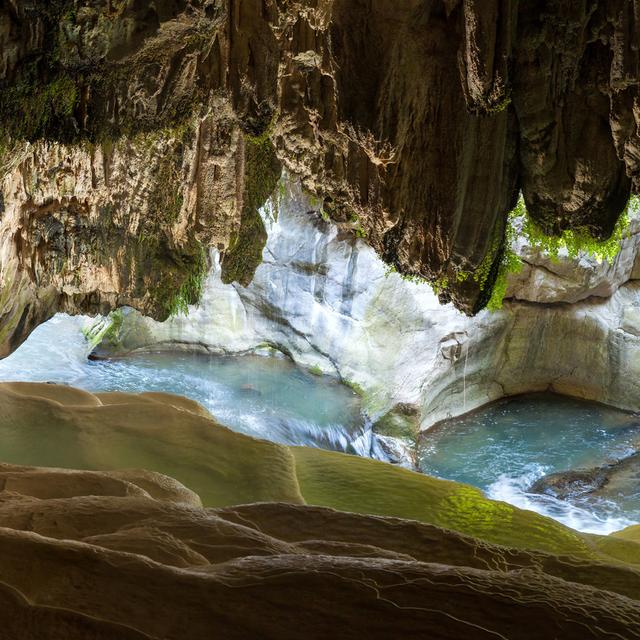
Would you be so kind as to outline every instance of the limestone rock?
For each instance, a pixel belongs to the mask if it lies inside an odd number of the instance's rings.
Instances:
[[[565,471],[547,475],[535,482],[530,488],[529,492],[547,494],[562,500],[570,500],[577,497],[594,494],[607,484],[609,467],[599,467],[593,469]]]
[[[362,240],[345,239],[339,228],[312,214],[313,204],[293,182],[281,200],[276,221],[265,219],[269,234],[262,263],[249,287],[222,285],[218,258],[214,254],[201,305],[190,309],[189,315],[158,324],[133,312],[126,314],[113,345],[105,340],[101,347],[103,355],[116,355],[138,349],[193,348],[221,354],[246,353],[268,344],[291,357],[300,364],[338,377],[364,390],[364,405],[374,422],[398,405],[418,406],[420,426],[424,429],[445,418],[458,415],[506,395],[549,390],[603,402],[626,409],[639,410],[638,368],[640,361],[640,282],[629,278],[639,249],[638,218],[632,218],[630,232],[612,266],[582,255],[577,261],[561,255],[555,262],[519,242],[515,248],[529,263],[511,283],[503,310],[467,318],[450,305],[442,306],[428,285],[405,280],[388,269]]]
[[[524,262],[521,272],[509,275],[508,297],[512,300],[545,304],[562,303],[574,304],[592,297],[607,299],[615,293],[619,287],[636,278],[633,273],[638,254],[640,223],[639,215],[633,215],[622,242],[620,250],[612,262],[600,261],[585,253],[574,259],[570,259],[565,251],[557,258],[553,258],[541,251],[528,246],[523,238],[516,241],[514,249]]]
[[[426,509],[421,519],[394,518],[277,501],[203,509],[196,500],[183,500],[188,489],[170,478],[147,472],[80,471],[3,464],[0,469],[0,621],[10,638],[29,640],[34,637],[69,640],[204,639],[216,633],[227,638],[322,638],[395,637],[398,633],[454,640],[472,637],[565,638],[640,637],[640,547],[632,530],[613,537],[583,536],[541,516],[489,501],[473,489],[358,458],[314,450],[295,450],[298,485],[308,501],[318,498],[321,481],[336,501],[352,498],[366,509],[372,492],[382,491],[407,515],[415,508]],[[28,432],[30,420],[50,419],[48,428],[60,436],[71,426],[81,431],[85,448],[95,438],[104,444],[104,430],[114,428],[115,415],[129,415],[128,428],[140,435],[139,423],[154,422],[158,439],[177,428],[171,416],[180,416],[191,443],[205,420],[208,432],[227,432],[213,421],[183,407],[173,398],[140,399],[121,393],[116,402],[103,406],[99,398],[70,388],[53,400],[59,388],[48,385],[0,385],[0,429],[9,424]],[[213,469],[224,462],[222,450],[204,446]],[[249,438],[228,432],[229,440],[244,449],[253,446]],[[492,527],[503,532],[513,545],[491,543]],[[421,487],[422,499],[403,500],[412,485]],[[254,462],[237,455],[239,469],[249,474]],[[174,459],[185,454],[188,445],[172,444]],[[277,475],[284,460],[270,457],[271,471]],[[15,425],[18,406],[29,418]],[[153,444],[137,435],[137,448]],[[538,546],[558,547],[552,554]],[[212,473],[213,484],[224,480]],[[355,476],[367,480],[358,486]]]
[[[530,214],[548,233],[580,228],[597,237],[608,237],[638,175],[638,37],[631,0],[544,6],[492,1],[484,3],[350,0],[279,2],[275,0],[164,0],[155,3],[18,0],[0,8],[0,172],[2,179],[0,238],[0,356],[14,350],[33,328],[56,312],[103,314],[126,303],[160,320],[199,298],[203,247],[222,251],[224,281],[251,282],[266,237],[255,208],[274,188],[280,162],[299,177],[346,234],[362,237],[397,270],[439,283],[441,298],[472,315],[488,300],[501,262],[507,215],[522,188]],[[484,278],[463,277],[482,270]]]

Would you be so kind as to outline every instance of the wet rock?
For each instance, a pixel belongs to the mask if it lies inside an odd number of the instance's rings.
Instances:
[[[250,481],[249,504],[202,508],[199,497],[180,483],[158,473],[139,471],[81,471],[0,464],[0,622],[11,639],[121,640],[205,640],[214,632],[232,640],[258,637],[293,638],[389,638],[401,634],[447,639],[472,637],[484,640],[500,636],[530,640],[558,636],[568,640],[600,639],[604,634],[640,639],[640,548],[629,531],[622,537],[583,536],[549,519],[488,500],[477,490],[367,460],[315,450],[289,448],[297,463],[272,454],[288,448],[258,442],[219,427],[190,401],[167,395],[91,394],[74,389],[18,384],[0,385],[0,419],[26,431],[45,422],[49,434],[75,428],[85,449],[95,441],[104,454],[106,433],[132,431],[147,453],[177,430],[182,434],[170,444],[171,463],[202,451],[210,483],[227,483],[226,455],[234,447],[235,484]],[[333,496],[347,507],[351,499],[366,509],[372,492],[384,492],[403,518],[348,512],[306,504],[291,504],[283,483],[266,503],[263,491],[269,473],[284,480],[283,468],[294,472],[287,480],[303,489],[308,502]],[[254,458],[238,455],[255,447],[262,453]],[[488,540],[498,533],[511,546]],[[475,529],[475,537],[455,529]]]
[[[595,493],[608,483],[610,467],[606,466],[588,470],[565,471],[547,475],[537,481],[529,488],[529,492],[546,494],[562,500],[566,500]]]
[[[388,412],[374,423],[373,428],[377,434],[410,440],[416,438],[419,433],[419,408],[413,405],[403,403],[399,403]]]
[[[275,188],[281,162],[314,194],[318,209],[341,226],[341,233],[363,238],[400,273],[437,281],[442,299],[473,315],[488,301],[501,263],[507,216],[522,189],[531,216],[548,233],[581,228],[595,237],[608,237],[639,176],[638,93],[638,50],[636,16],[629,0],[585,4],[485,3],[349,0],[310,2],[243,1],[134,3],[16,1],[0,8],[0,139],[2,292],[0,296],[0,356],[15,350],[32,329],[56,312],[104,314],[126,303],[160,320],[199,299],[203,247],[221,251],[223,280],[249,284],[260,260],[265,235],[256,209]]]
[[[399,404],[418,406],[421,429],[507,395],[548,390],[598,401],[629,410],[640,410],[640,317],[634,310],[640,308],[640,281],[628,279],[639,248],[638,219],[634,216],[620,252],[610,265],[582,255],[575,260],[561,254],[556,261],[518,241],[513,248],[529,262],[524,271],[513,279],[503,310],[468,318],[449,305],[442,306],[429,284],[412,282],[391,271],[363,241],[341,240],[338,226],[327,223],[321,231],[308,216],[310,200],[295,181],[288,183],[278,208],[277,221],[265,219],[269,234],[262,262],[249,287],[225,286],[220,279],[219,256],[212,256],[213,267],[205,284],[201,304],[190,308],[189,314],[159,324],[132,312],[122,327],[123,344],[132,335],[131,348],[193,348],[215,353],[247,353],[266,343],[275,346],[301,365],[348,381],[362,389],[365,409],[375,422]],[[122,351],[118,338],[113,345],[104,340],[101,348],[116,355]]]
[[[618,461],[590,469],[566,471],[547,475],[534,483],[529,490],[535,493],[543,493],[564,500],[569,500],[582,497],[597,497],[606,498],[612,496],[622,497],[635,494],[640,480],[640,453],[635,453]]]

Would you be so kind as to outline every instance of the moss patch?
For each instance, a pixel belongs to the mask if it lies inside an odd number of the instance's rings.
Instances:
[[[209,267],[208,257],[205,248],[198,242],[193,242],[191,249],[181,248],[180,253],[175,255],[172,259],[162,259],[162,277],[153,296],[168,317],[182,314],[186,316],[190,305],[195,305],[200,301]]]
[[[282,169],[267,131],[260,136],[245,136],[245,158],[244,185],[240,229],[223,257],[221,279],[226,284],[237,282],[246,287],[250,284],[257,268],[262,263],[262,253],[267,240],[267,234],[259,211],[278,187]]]
[[[575,259],[581,254],[586,254],[600,261],[605,261],[612,263],[620,250],[622,241],[627,235],[630,222],[629,216],[631,209],[638,209],[638,196],[632,194],[609,239],[601,240],[593,237],[587,228],[580,228],[565,231],[559,236],[549,236],[531,219],[527,213],[523,197],[521,197],[517,207],[517,214],[525,217],[522,234],[531,246],[546,253],[553,259],[557,259],[561,250],[565,250],[570,258]]]
[[[178,409],[171,395],[137,396],[123,394],[116,400],[105,398],[105,405],[88,406],[92,395],[63,386],[14,384],[0,387],[0,405],[3,409],[2,419],[11,416],[13,424],[24,437],[11,451],[6,451],[5,461],[22,460],[24,464],[47,466],[47,460],[55,467],[100,470],[138,468],[167,473],[198,492],[206,506],[219,506],[264,501],[303,503],[296,484],[294,459],[287,447],[248,437],[225,428],[200,414],[186,409],[184,402]],[[53,432],[59,447],[48,446]],[[27,441],[46,443],[41,447],[26,445]]]
[[[82,332],[85,339],[88,342],[92,349],[101,344],[106,343],[113,347],[117,346],[120,341],[120,334],[124,321],[124,312],[120,309],[111,312],[106,318],[100,318],[90,326],[83,328]]]
[[[420,430],[420,424],[418,411],[413,407],[406,405],[398,405],[377,420],[373,427],[374,432],[381,435],[396,438],[400,438],[414,442],[416,441]]]
[[[508,504],[487,499],[480,490],[461,484],[438,479],[379,462],[327,451],[294,447],[293,451],[296,461],[297,476],[301,492],[307,503],[348,511],[412,519],[459,531],[487,541],[512,547],[536,549],[556,553],[564,553],[582,557],[593,556],[594,552],[581,535],[555,521],[531,512],[520,510]]]
[[[425,522],[503,546],[622,563],[640,564],[639,527],[612,537],[583,535],[546,517],[486,498],[481,491],[472,487],[419,474],[381,462],[318,449],[289,447],[255,439],[223,428],[192,403],[164,394],[101,394],[97,396],[67,387],[19,383],[0,384],[1,429],[8,425],[13,433],[18,428],[23,435],[4,451],[6,463],[103,470],[143,467],[175,478],[198,493],[207,507],[222,507],[266,501],[318,505],[355,513],[394,517]],[[53,436],[60,447],[46,446]],[[45,443],[40,447],[32,445],[35,441]]]
[[[342,381],[343,384],[351,389],[355,394],[361,396],[359,397],[364,397],[366,394],[365,389],[355,381],[343,378]]]
[[[127,89],[134,80],[143,86],[145,76],[157,73],[158,66],[166,64],[169,56],[185,57],[202,49],[213,36],[215,22],[200,21],[185,27],[181,37],[173,40],[174,48],[161,41],[156,46],[151,40],[148,47],[137,55],[133,44],[130,58],[122,62],[111,60],[100,44],[109,41],[111,31],[117,32],[128,28],[115,22],[124,19],[114,3],[85,9],[96,14],[97,26],[89,27],[76,10],[78,3],[73,0],[50,0],[34,3],[32,21],[40,20],[44,33],[42,47],[32,52],[19,63],[11,80],[0,87],[0,126],[2,133],[12,139],[33,141],[45,139],[67,144],[78,144],[85,141],[98,142],[126,137],[130,138],[141,132],[149,132],[187,121],[206,97],[198,88],[177,94],[154,109],[140,115],[133,102],[126,104]],[[85,28],[93,28],[100,35],[89,34],[87,42],[82,41]],[[144,26],[145,17],[141,13],[136,16]],[[119,100],[121,104],[114,114],[113,104]],[[112,5],[113,12],[108,13],[108,5]]]
[[[509,215],[503,241],[494,241],[482,264],[473,274],[473,278],[484,288],[486,283],[491,281],[490,274],[497,264],[498,271],[486,305],[490,311],[496,311],[502,307],[508,284],[508,276],[513,273],[518,273],[522,267],[522,260],[510,249],[518,233],[514,223],[515,219],[523,219],[523,225],[520,234],[531,247],[545,253],[553,260],[558,260],[561,251],[565,251],[570,259],[575,259],[582,255],[588,255],[601,262],[606,261],[611,264],[621,249],[621,245],[628,232],[631,211],[640,208],[640,198],[636,195],[632,195],[618,221],[610,238],[602,240],[593,237],[587,228],[580,228],[564,231],[560,236],[549,236],[529,217],[522,194]],[[496,257],[501,250],[501,256],[497,262]]]

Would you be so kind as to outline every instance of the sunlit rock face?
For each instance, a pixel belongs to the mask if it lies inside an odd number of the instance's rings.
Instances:
[[[266,238],[255,209],[274,187],[280,162],[298,176],[345,232],[360,236],[397,270],[439,282],[442,298],[469,314],[479,311],[489,298],[500,262],[507,215],[522,189],[530,214],[548,233],[579,227],[600,238],[609,235],[638,175],[638,20],[630,0],[584,3],[485,2],[397,0],[238,0],[164,0],[152,3],[125,1],[17,0],[0,8],[0,162],[3,180],[0,316],[0,355],[11,352],[37,324],[56,311],[97,312],[127,303],[158,319],[198,297],[199,289],[191,286],[202,265],[200,246],[220,249],[224,281],[250,282]],[[460,277],[481,271],[483,278]]]
[[[104,356],[140,348],[196,348],[218,353],[239,353],[273,347],[303,365],[342,378],[364,393],[366,408],[374,419],[399,406],[417,407],[423,429],[450,415],[457,415],[505,395],[547,389],[593,399],[634,410],[639,409],[640,317],[640,282],[634,281],[639,222],[633,218],[620,252],[611,265],[588,257],[551,259],[518,241],[514,247],[526,262],[522,271],[513,275],[503,310],[467,318],[451,305],[442,306],[428,285],[409,282],[392,272],[362,240],[353,238],[325,220],[298,187],[293,184],[275,208],[264,211],[269,236],[261,265],[249,287],[222,284],[216,255],[201,305],[190,308],[189,314],[158,323],[131,312],[125,313],[117,348],[108,340],[98,349]]]
[[[366,392],[365,403],[372,416],[380,415],[399,403],[422,404],[422,388],[426,385],[432,387],[458,360],[464,336],[472,321],[455,310],[452,305],[442,306],[429,286],[406,282],[384,264],[364,241],[354,238],[323,218],[296,184],[289,187],[274,216],[269,208],[264,213],[269,235],[262,262],[250,286],[223,285],[218,260],[214,255],[214,267],[207,280],[201,305],[190,308],[188,316],[177,316],[164,323],[143,319],[135,313],[126,314],[120,337],[122,351],[145,346],[201,347],[216,353],[239,353],[271,346],[291,356],[301,364],[341,378]],[[99,351],[105,355],[114,352],[111,343],[106,341]]]
[[[110,145],[64,146],[42,143],[15,145],[2,184],[3,197],[0,220],[0,357],[12,352],[29,334],[31,330],[57,312],[101,314],[126,303],[156,318],[167,317],[177,298],[185,294],[187,302],[196,302],[198,292],[185,289],[185,282],[208,267],[206,247],[212,245],[224,248],[239,223],[237,189],[242,187],[242,175],[237,175],[233,154],[242,143],[239,133],[232,134],[229,145],[221,147],[217,159],[203,162],[200,149],[205,144],[211,150],[222,130],[208,118],[190,122],[184,130],[168,132],[163,136],[145,134]]]

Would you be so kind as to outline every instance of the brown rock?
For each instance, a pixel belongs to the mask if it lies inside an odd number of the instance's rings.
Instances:
[[[0,113],[3,119],[1,256],[0,354],[11,352],[33,328],[57,311],[103,313],[125,303],[159,319],[199,297],[192,277],[203,270],[202,248],[213,245],[226,252],[225,279],[249,283],[264,245],[264,230],[255,210],[275,185],[277,157],[323,201],[324,210],[351,232],[363,237],[399,271],[436,281],[444,299],[473,314],[488,300],[501,261],[506,217],[522,188],[531,217],[550,233],[579,228],[597,237],[608,237],[637,180],[640,163],[637,13],[631,0],[566,3],[433,1],[351,0],[280,2],[273,0],[128,2],[56,3],[16,1],[0,10]]]
[[[109,497],[109,474],[87,474],[104,477],[99,496],[34,499],[17,493],[0,508],[0,568],[3,578],[0,593],[3,622],[14,638],[52,637],[69,640],[93,638],[209,638],[212,632],[231,638],[266,637],[291,638],[357,637],[365,633],[374,638],[387,638],[399,633],[442,638],[464,638],[473,628],[474,638],[521,637],[601,638],[603,633],[616,633],[628,638],[640,637],[640,575],[634,570],[480,544],[472,538],[416,522],[342,513],[327,509],[280,504],[262,504],[206,511],[142,497]],[[84,473],[4,466],[4,472],[49,484],[60,473],[77,480],[81,492]],[[44,525],[43,514],[48,513],[50,525]],[[19,525],[19,511],[28,517]]]
[[[611,637],[640,638],[640,577],[637,544],[632,538],[586,537],[562,528],[574,556],[553,555],[530,548],[511,548],[420,521],[342,512],[304,504],[260,503],[205,510],[187,488],[159,473],[76,471],[1,464],[0,473],[0,622],[7,637],[17,640],[39,638],[71,640],[149,638],[163,640],[225,638],[362,638],[424,637],[453,640],[467,638],[578,639]],[[230,433],[188,402],[180,403],[172,396],[106,396],[113,404],[90,403],[86,393],[68,388],[54,401],[56,386],[15,384],[1,386],[0,418],[18,429],[36,423],[61,438],[70,425],[86,446],[97,432],[101,446],[116,446],[118,441],[104,438],[125,428],[122,418],[128,415],[130,432],[137,434],[138,447],[153,446],[160,427],[166,440],[182,428],[184,440],[173,440],[173,451],[208,470],[209,482],[241,484],[242,474],[253,475],[235,496],[265,496],[265,484],[283,481],[276,476],[289,469],[286,448]],[[506,505],[478,499],[471,488],[440,481],[439,490],[453,490],[459,500],[439,506],[447,514],[455,505],[458,524],[472,517],[469,508],[485,509],[479,516],[507,530],[516,514]],[[323,455],[325,479],[343,465],[366,464],[378,474],[395,477],[399,496],[402,482],[428,484],[428,478],[361,459]],[[531,536],[558,534],[561,527],[531,513],[520,528],[530,527]],[[287,481],[305,487],[304,460],[297,454],[298,477],[292,474]],[[367,486],[351,482],[349,490],[366,499]],[[303,499],[281,483],[277,495]],[[225,467],[227,450],[234,452],[236,467]],[[414,494],[437,502],[437,493]]]

